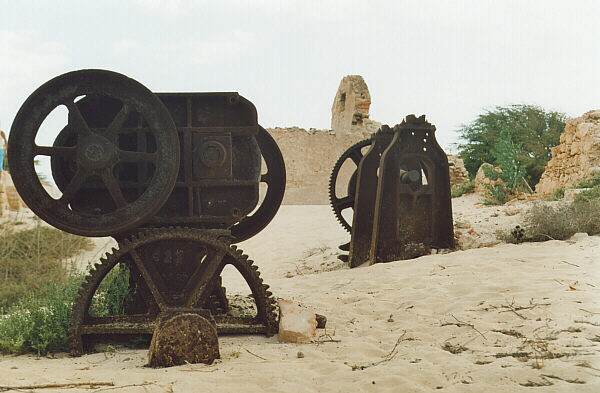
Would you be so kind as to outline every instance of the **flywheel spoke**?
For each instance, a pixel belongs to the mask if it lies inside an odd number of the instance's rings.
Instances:
[[[63,189],[63,194],[59,200],[61,202],[64,204],[67,204],[71,202],[73,198],[77,191],[79,191],[81,187],[87,178],[88,176],[86,172],[82,169],[78,169],[73,177],[67,186]]]
[[[354,203],[354,197],[352,196],[346,196],[348,197],[341,198],[334,202],[335,206],[341,210],[342,210],[353,207]]]
[[[363,156],[362,152],[359,150],[355,150],[350,153],[350,157],[354,163],[358,166]]]
[[[83,117],[77,105],[73,101],[69,101],[65,103],[65,105],[69,111],[68,116],[68,123],[71,128],[76,132],[82,136],[89,136],[93,134],[89,127],[86,121]]]
[[[192,277],[188,282],[188,286],[194,285],[190,288],[185,288],[190,290],[188,298],[186,301],[186,307],[191,307],[201,298],[207,290],[213,290],[209,287],[212,280],[218,272],[225,254],[225,250],[217,250],[214,254],[206,258],[206,259],[197,269]]]
[[[116,143],[116,139],[118,132],[123,126],[128,117],[130,110],[128,104],[123,104],[123,106],[119,112],[115,117],[107,128],[105,132],[105,137],[111,141],[111,142]]]
[[[34,157],[39,155],[44,156],[59,156],[62,158],[74,158],[76,154],[76,147],[51,146],[34,146]]]
[[[121,208],[127,205],[127,202],[124,197],[121,189],[119,185],[117,180],[113,174],[111,169],[105,169],[101,174],[101,178],[108,191],[116,205],[117,209]]]
[[[164,309],[168,306],[162,295],[160,291],[159,285],[164,286],[157,272],[153,268],[151,264],[145,264],[141,259],[136,250],[132,249],[129,253],[134,261],[136,267],[142,276],[156,303],[160,309]]]

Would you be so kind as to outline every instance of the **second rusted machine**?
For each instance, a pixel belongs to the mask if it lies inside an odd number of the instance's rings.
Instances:
[[[342,225],[351,232],[348,259],[352,268],[367,262],[370,264],[412,258],[428,253],[432,248],[445,249],[454,247],[454,243],[448,163],[447,157],[435,139],[435,127],[426,121],[424,115],[418,118],[410,114],[402,123],[392,128],[384,125],[370,140],[357,143],[342,155],[334,167],[330,183],[330,199],[335,214]],[[356,164],[357,168],[348,181],[347,196],[337,196],[336,184],[341,166],[349,159]],[[352,225],[348,225],[348,220],[342,214],[342,210],[353,208]],[[368,146],[368,151],[362,152]]]

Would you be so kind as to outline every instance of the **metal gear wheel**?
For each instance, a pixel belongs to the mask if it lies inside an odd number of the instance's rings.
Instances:
[[[270,336],[276,333],[278,321],[274,299],[268,285],[264,284],[256,265],[235,246],[231,246],[224,231],[210,231],[177,227],[142,230],[120,241],[118,250],[114,248],[93,267],[80,289],[72,310],[69,337],[72,354],[79,355],[88,349],[95,338],[105,338],[132,337],[152,334],[159,311],[174,308],[201,308],[214,301],[215,293],[220,293],[221,273],[226,265],[231,265],[243,276],[251,291],[256,307],[256,315],[251,317],[237,317],[226,314],[214,314],[219,334],[263,334]],[[90,316],[90,307],[93,298],[101,282],[117,264],[125,264],[130,270],[130,276],[145,303],[142,308],[126,311],[125,315],[109,316]]]
[[[346,150],[340,157],[334,165],[329,182],[329,198],[332,209],[336,218],[343,228],[351,233],[351,224],[342,216],[342,211],[351,208],[353,209],[356,190],[356,183],[358,170],[358,166],[363,156],[362,149],[372,144],[371,138],[356,143]],[[347,160],[350,160],[357,166],[349,180],[347,187],[347,196],[341,198],[336,195],[336,186],[340,169]]]

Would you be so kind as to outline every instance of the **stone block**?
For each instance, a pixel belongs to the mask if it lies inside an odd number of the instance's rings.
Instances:
[[[278,300],[280,311],[280,317],[278,338],[280,342],[302,343],[309,342],[316,336],[317,321],[315,313],[307,309],[303,308],[288,300]]]

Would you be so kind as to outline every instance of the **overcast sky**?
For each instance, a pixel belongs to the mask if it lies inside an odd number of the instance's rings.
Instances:
[[[238,91],[256,105],[260,122],[264,127],[283,126],[329,128],[332,103],[340,80],[345,74],[361,74],[364,78],[372,96],[371,119],[392,125],[400,122],[407,113],[424,114],[437,128],[438,141],[448,150],[457,139],[456,130],[461,124],[470,122],[483,110],[494,106],[519,103],[534,104],[575,116],[600,106],[600,1],[331,1],[267,1],[140,0],[134,1],[0,1],[0,127],[8,131],[17,110],[29,94],[48,79],[68,71],[84,68],[104,68],[124,73],[155,91]]]

